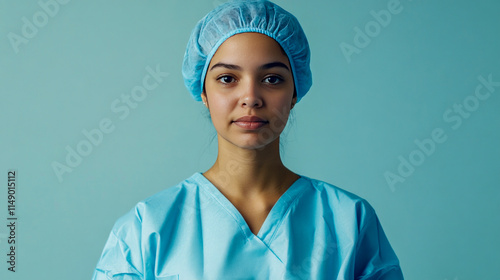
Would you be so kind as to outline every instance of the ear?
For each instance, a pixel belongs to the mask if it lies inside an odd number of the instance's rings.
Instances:
[[[202,92],[201,95],[202,101],[204,105],[208,108],[208,102],[207,97],[205,92]]]
[[[292,110],[297,102],[297,97],[293,97],[291,105],[291,108]]]

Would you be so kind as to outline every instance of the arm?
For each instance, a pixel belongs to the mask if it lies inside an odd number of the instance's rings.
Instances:
[[[139,213],[135,207],[134,209],[118,220],[115,224],[110,234],[97,265],[92,280],[144,280],[142,271],[141,234],[142,225]]]
[[[357,243],[357,247],[355,267],[355,271],[356,279],[363,280],[404,280],[398,259],[391,246],[373,209],[369,204],[365,202],[363,211],[365,216],[362,220],[360,227],[359,238]]]

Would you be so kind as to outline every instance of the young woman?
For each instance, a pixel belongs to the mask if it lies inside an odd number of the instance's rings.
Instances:
[[[118,220],[112,230],[94,274],[94,279],[378,279],[396,280],[403,279],[398,260],[385,236],[375,212],[365,200],[327,183],[299,175],[286,168],[280,159],[279,140],[291,110],[310,88],[312,81],[309,66],[310,53],[307,40],[296,18],[278,6],[268,1],[231,1],[218,7],[201,20],[192,33],[185,55],[183,70],[186,86],[196,100],[202,101],[209,111],[218,138],[218,156],[213,166],[204,173],[196,173],[189,178],[137,204],[135,208]]]

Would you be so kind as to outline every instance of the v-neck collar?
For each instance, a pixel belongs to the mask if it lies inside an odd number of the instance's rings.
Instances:
[[[256,237],[266,244],[270,244],[277,229],[278,229],[291,205],[306,189],[303,180],[306,180],[304,176],[300,176],[280,197],[272,208],[268,214],[257,235],[253,233],[241,214],[233,204],[221,193],[219,189],[212,184],[201,172],[197,172],[191,177],[199,182],[202,188],[215,198],[215,199],[234,219],[239,226],[242,232],[247,239],[252,239]]]

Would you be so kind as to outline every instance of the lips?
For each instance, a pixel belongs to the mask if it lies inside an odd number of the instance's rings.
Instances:
[[[233,123],[242,128],[250,130],[257,129],[268,124],[268,121],[265,120],[256,116],[244,116],[233,121]]]

